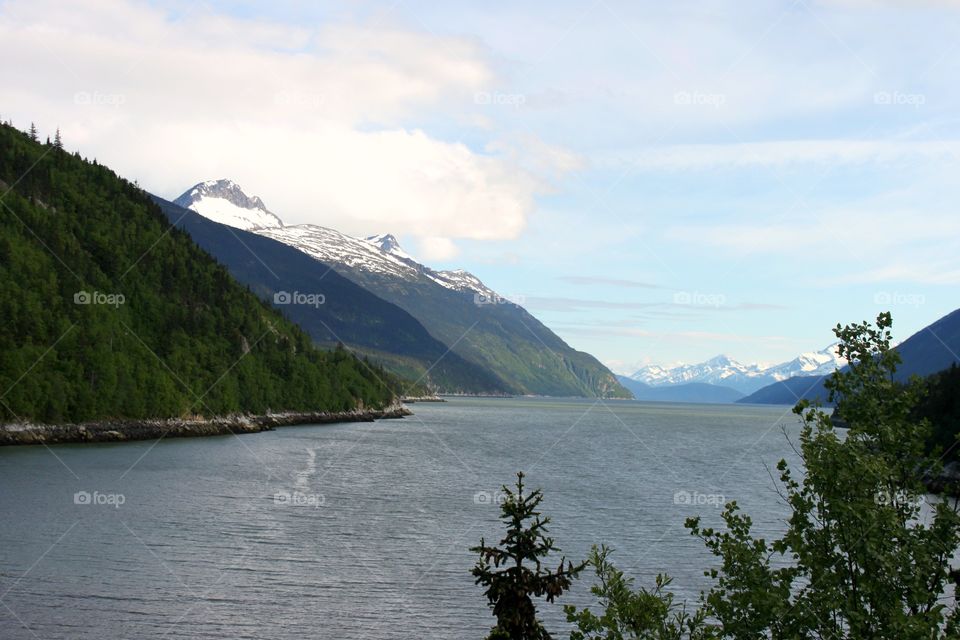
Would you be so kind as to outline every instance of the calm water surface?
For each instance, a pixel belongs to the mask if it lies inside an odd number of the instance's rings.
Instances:
[[[455,399],[444,404],[415,404],[416,416],[401,421],[293,427],[256,435],[99,445],[1,448],[0,462],[0,639],[135,638],[481,638],[493,620],[469,572],[476,558],[466,550],[481,538],[500,540],[496,492],[521,469],[547,494],[543,510],[554,519],[551,532],[566,555],[581,559],[595,542],[616,548],[614,561],[645,585],[659,572],[670,572],[679,596],[694,598],[707,585],[701,571],[711,558],[683,527],[684,518],[700,513],[709,523],[720,521],[716,502],[735,499],[753,516],[758,533],[778,531],[785,512],[769,474],[781,456],[796,462],[781,427],[796,425],[788,408],[529,399]],[[567,636],[559,609],[549,606],[543,616],[558,637]],[[565,601],[588,602],[589,575]]]

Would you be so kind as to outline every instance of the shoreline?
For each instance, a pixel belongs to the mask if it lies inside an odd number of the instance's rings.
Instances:
[[[442,403],[447,401],[445,399],[437,395],[431,395],[429,396],[405,396],[401,399],[404,404],[424,403]]]
[[[346,422],[371,422],[378,419],[398,419],[414,414],[402,403],[396,402],[382,409],[358,409],[342,412],[279,412],[260,415],[241,414],[208,418],[184,418],[125,420],[105,420],[60,424],[11,423],[0,425],[0,446],[39,445],[78,443],[120,442],[155,439],[163,437],[176,438],[247,434],[273,430],[279,427],[306,424],[326,424]]]

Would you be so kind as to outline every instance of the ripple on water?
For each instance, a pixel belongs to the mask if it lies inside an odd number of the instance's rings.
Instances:
[[[694,598],[705,585],[701,570],[711,558],[683,528],[684,518],[700,513],[708,523],[719,523],[718,507],[676,502],[677,491],[737,499],[754,518],[758,531],[776,533],[783,513],[767,471],[781,457],[794,457],[777,425],[784,409],[525,399],[497,400],[455,399],[445,404],[417,404],[417,418],[371,423],[293,427],[237,438],[163,440],[150,449],[150,443],[52,447],[79,480],[43,448],[0,449],[0,593],[17,618],[0,608],[0,638],[34,638],[293,638],[384,639],[481,637],[493,620],[469,572],[475,558],[466,550],[481,538],[499,539],[498,509],[476,497],[494,494],[522,468],[545,493],[544,511],[554,519],[551,531],[567,557],[581,558],[593,543],[605,542],[616,548],[616,562],[647,585],[658,571],[670,571],[680,597]],[[127,500],[119,508],[72,503],[75,491],[121,492]],[[563,629],[560,607],[541,608],[549,627]],[[581,581],[566,602],[587,603],[589,581]],[[279,504],[277,494],[303,495],[304,504]]]

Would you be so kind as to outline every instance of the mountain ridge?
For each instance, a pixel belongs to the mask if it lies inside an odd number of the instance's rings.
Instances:
[[[352,350],[382,362],[395,373],[444,391],[495,395],[507,393],[505,387],[495,378],[455,354],[448,354],[446,346],[431,335],[422,324],[405,311],[345,278],[325,264],[284,243],[246,230],[233,229],[161,198],[152,196],[172,223],[188,232],[196,243],[229,269],[232,275],[257,295],[304,329],[319,344],[330,347],[342,342]],[[320,296],[315,304],[295,304],[295,300],[276,301],[299,293]]]
[[[500,296],[474,275],[464,270],[438,271],[420,263],[404,252],[394,236],[387,234],[356,238],[333,229],[312,224],[286,225],[250,227],[249,231],[287,244],[318,260],[377,296],[402,308],[423,324],[431,334],[464,359],[483,367],[496,376],[510,393],[528,395],[631,397],[611,372],[592,356],[573,349],[520,306]],[[190,207],[202,215],[215,197],[191,197]],[[248,224],[247,214],[239,214],[237,225]],[[180,197],[187,199],[195,186]]]
[[[960,362],[960,308],[938,319],[895,346],[903,360],[894,377],[896,381],[905,382],[911,375],[928,376],[946,370],[953,364]],[[766,386],[739,400],[742,403],[769,404],[792,404],[802,399],[826,403],[828,396],[824,383],[826,376],[799,376]]]
[[[625,376],[618,376],[620,383],[634,394],[634,399],[642,401],[727,404],[734,402],[743,397],[742,393],[732,388],[723,386],[697,382],[655,387]]]
[[[248,196],[233,180],[221,179],[198,183],[178,197],[173,203],[184,208],[193,208],[206,217],[215,221],[246,230],[263,227],[283,227],[283,223],[278,216],[268,210],[262,200],[257,196]],[[199,207],[202,211],[194,207]]]
[[[836,342],[818,351],[806,352],[789,361],[767,366],[756,363],[742,364],[724,353],[698,364],[682,364],[672,367],[653,365],[641,368],[628,377],[651,387],[665,387],[693,383],[702,383],[732,388],[745,395],[752,393],[768,385],[798,376],[825,375],[846,363],[836,355]]]

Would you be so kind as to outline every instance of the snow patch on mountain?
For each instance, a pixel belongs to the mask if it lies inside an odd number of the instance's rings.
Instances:
[[[367,241],[347,235],[335,230],[316,225],[305,224],[288,226],[280,228],[257,228],[254,232],[292,246],[325,263],[338,263],[354,268],[381,274],[387,274],[400,278],[409,280],[417,278],[417,268],[403,259],[384,251]]]
[[[702,363],[694,364],[684,364],[671,368],[666,368],[654,365],[642,368],[630,377],[651,386],[658,386],[682,384],[697,382],[712,384],[721,384],[743,378],[751,378],[761,376],[763,371],[760,365],[756,364],[745,365],[738,362],[726,355],[721,354]]]
[[[699,364],[683,364],[673,367],[665,367],[657,365],[649,365],[635,372],[630,378],[654,387],[696,383],[715,384],[734,388],[745,393],[749,393],[766,385],[796,376],[805,375],[828,375],[836,369],[846,365],[846,361],[837,354],[837,342],[819,351],[804,353],[790,361],[770,366],[757,363],[743,364],[725,355],[720,355]]]
[[[410,262],[417,263],[415,259],[401,248],[399,243],[395,236],[391,234],[379,234],[364,238],[365,241],[377,247],[386,253]]]
[[[474,275],[464,270],[436,271],[422,264],[403,250],[395,236],[391,234],[381,234],[360,238],[349,236],[333,229],[311,224],[285,226],[278,216],[267,210],[260,198],[247,196],[237,184],[230,180],[216,180],[196,184],[173,202],[179,205],[191,209],[208,219],[269,237],[294,247],[322,262],[333,265],[340,264],[351,268],[391,276],[413,282],[424,277],[450,290],[477,295],[480,302],[499,301],[504,300]]]
[[[284,226],[280,218],[268,210],[261,199],[256,196],[247,196],[237,184],[230,180],[222,179],[202,182],[195,185],[175,200],[174,204],[191,209],[211,220],[237,228],[248,230],[263,228],[280,228]]]
[[[457,270],[437,271],[430,271],[427,275],[436,282],[449,289],[464,292],[472,292],[481,294],[487,301],[496,302],[500,301],[501,297],[494,291],[485,285],[479,278],[467,271],[462,269]]]
[[[791,361],[770,367],[764,371],[778,381],[800,375],[809,376],[831,375],[833,371],[846,365],[847,361],[838,355],[837,348],[840,343],[834,343],[819,351],[803,353]]]

